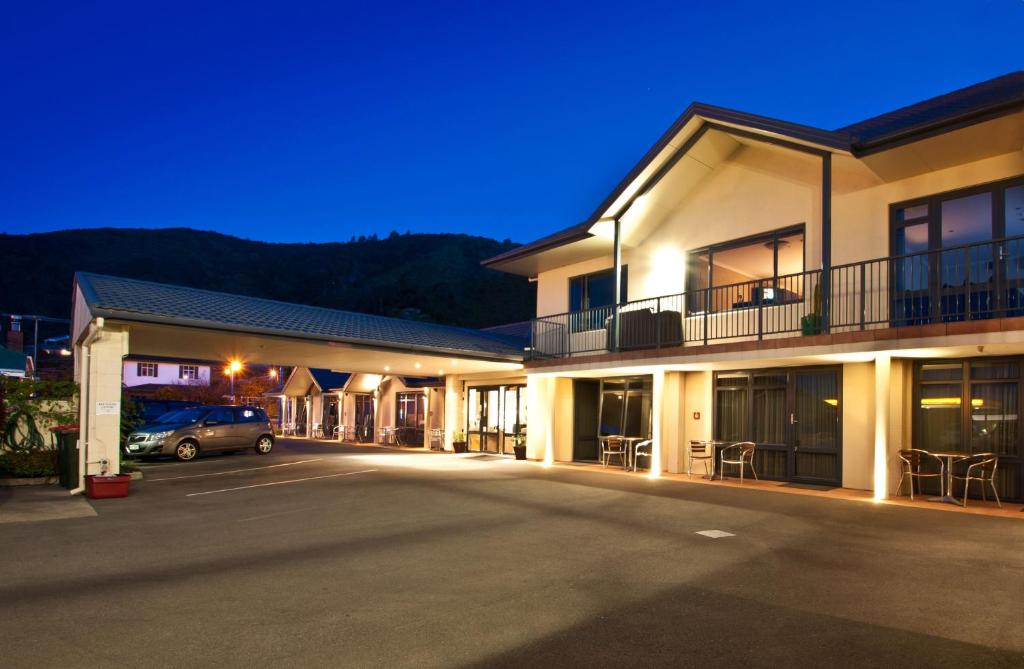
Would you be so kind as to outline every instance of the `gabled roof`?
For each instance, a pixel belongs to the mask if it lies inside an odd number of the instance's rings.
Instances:
[[[78,272],[75,279],[93,316],[128,321],[198,327],[233,332],[273,335],[340,342],[401,351],[413,351],[470,357],[481,359],[520,362],[523,357],[522,348],[516,340],[496,334],[469,329],[297,304],[118,277]]]
[[[313,380],[322,392],[334,390],[343,388],[348,379],[350,374],[341,372],[337,372],[326,369],[309,368],[310,375],[312,376]]]
[[[544,237],[483,261],[483,265],[493,267],[504,263],[592,237],[591,229],[611,207],[693,119],[764,133],[767,142],[780,136],[795,143],[830,151],[841,151],[857,156],[882,150],[895,144],[903,143],[1024,109],[1024,71],[1017,71],[834,130],[827,130],[701,103],[693,103],[685,110],[586,220]]]
[[[445,383],[443,379],[439,377],[416,377],[403,376],[398,377],[405,387],[410,388],[440,387],[444,387]]]

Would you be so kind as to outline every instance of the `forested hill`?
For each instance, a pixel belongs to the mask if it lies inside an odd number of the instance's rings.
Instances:
[[[284,244],[250,241],[217,233],[183,229],[114,229],[104,228],[21,235],[0,234],[0,311],[69,317],[73,272],[87,271],[321,306],[473,327],[482,327],[528,319],[533,315],[534,293],[527,279],[482,268],[479,261],[513,248],[514,244],[481,237],[445,234],[393,234],[383,239],[369,238],[343,243]]]

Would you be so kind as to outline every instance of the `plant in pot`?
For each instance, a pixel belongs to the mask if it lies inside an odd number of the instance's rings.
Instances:
[[[468,449],[465,432],[463,431],[458,431],[453,436],[453,448],[455,453],[466,453]]]
[[[808,336],[820,334],[822,329],[822,305],[820,285],[815,285],[813,290],[811,311],[801,318],[801,332],[803,336]]]
[[[513,437],[513,448],[516,460],[526,460],[526,434],[518,434]]]

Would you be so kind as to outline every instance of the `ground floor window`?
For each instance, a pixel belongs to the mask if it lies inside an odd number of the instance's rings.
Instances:
[[[499,385],[501,386],[473,387],[469,389],[467,399],[467,438],[469,450],[496,453],[512,453],[516,441],[525,438],[527,419],[526,387],[521,385]]]
[[[841,371],[837,368],[793,368],[791,369],[717,372],[714,379],[714,438],[724,444],[747,441],[757,444],[754,467],[762,478],[841,486],[842,471],[841,464]]]
[[[374,400],[372,395],[368,394],[356,394],[354,397],[354,417],[355,439],[360,442],[372,442],[374,438]]]
[[[928,450],[962,451],[972,453],[993,453],[999,457],[996,484],[1000,497],[1007,499],[1021,499],[1022,452],[1020,424],[1022,368],[1024,358],[926,361],[917,364],[915,370],[913,436],[913,447]]]

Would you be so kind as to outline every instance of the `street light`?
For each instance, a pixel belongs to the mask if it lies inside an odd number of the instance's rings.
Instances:
[[[225,368],[225,374],[230,376],[231,382],[231,403],[234,404],[236,403],[234,384],[235,378],[235,374],[243,369],[243,363],[239,360],[235,359],[228,362]]]

